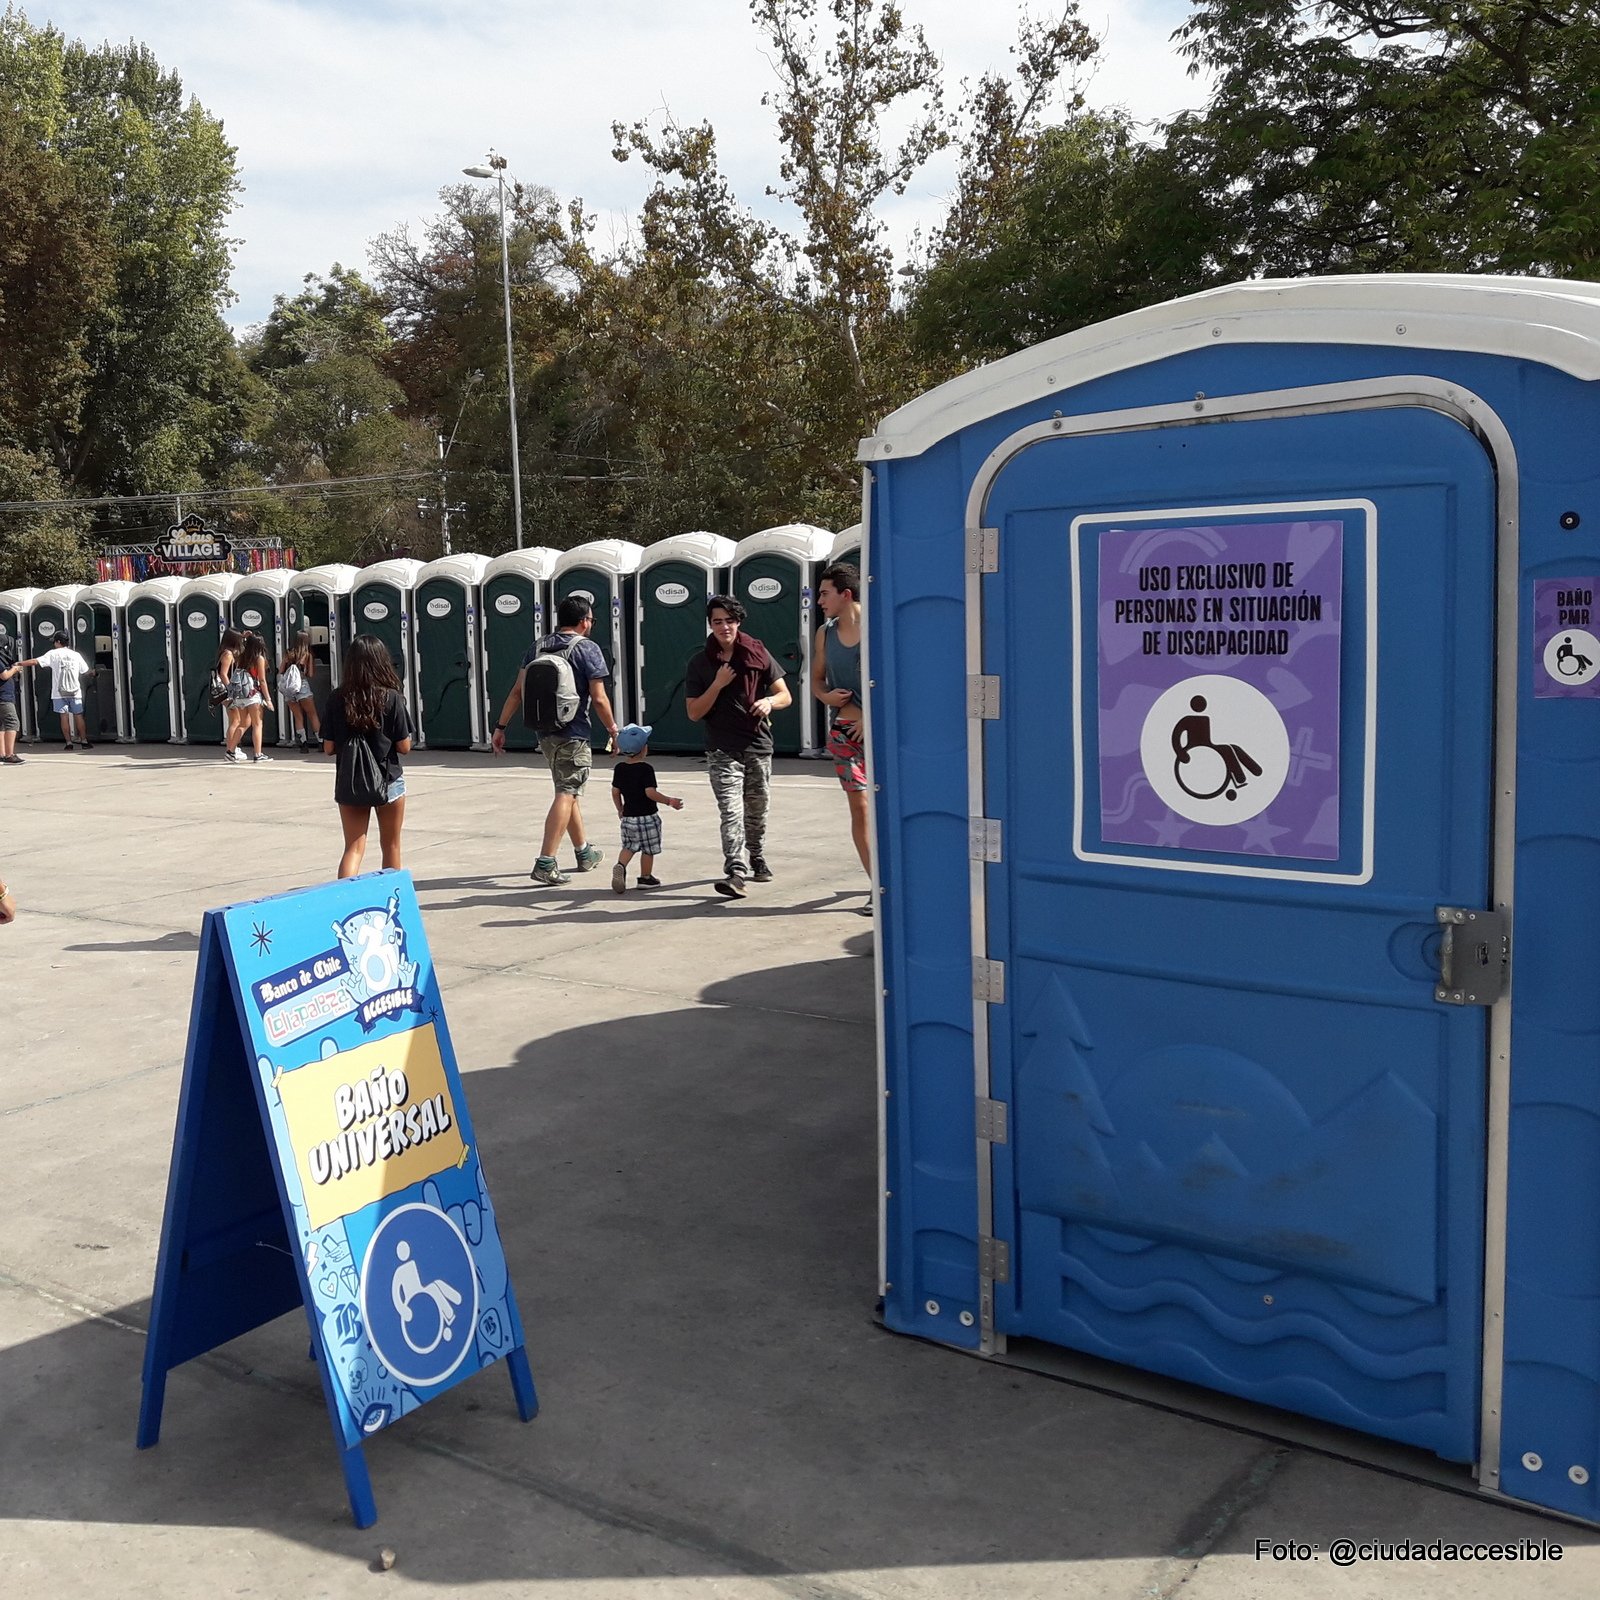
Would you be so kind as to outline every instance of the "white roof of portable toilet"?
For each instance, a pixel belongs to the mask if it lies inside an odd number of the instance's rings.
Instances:
[[[808,524],[788,524],[753,533],[738,541],[733,559],[736,565],[757,554],[783,554],[802,562],[814,562],[825,558],[831,551],[835,536],[827,530]]]
[[[175,605],[186,580],[173,576],[163,576],[133,585],[128,598],[129,605],[140,598],[155,598],[169,606]]]
[[[868,461],[916,455],[970,424],[1115,372],[1200,348],[1231,344],[1328,344],[1388,346],[1483,353],[1539,362],[1585,380],[1600,378],[1600,285],[1535,278],[1433,274],[1385,274],[1256,281],[1218,288],[1116,317],[1031,347],[947,382],[890,414],[860,446],[859,459]]]
[[[0,591],[0,605],[24,614],[29,613],[34,600],[40,592],[37,588],[24,587]]]
[[[686,560],[714,568],[731,566],[737,546],[731,538],[704,531],[693,531],[658,541],[645,548],[638,568],[642,572],[655,565],[670,560]]]
[[[575,567],[584,566],[616,576],[632,574],[638,570],[643,553],[643,547],[630,541],[608,539],[590,542],[561,553],[551,575],[557,577]]]
[[[359,571],[351,587],[353,594],[374,583],[384,583],[405,591],[411,591],[424,564],[413,558],[396,558],[376,563]]]
[[[513,572],[536,581],[549,580],[561,553],[548,547],[530,547],[501,554],[488,562],[483,575],[483,582],[488,581],[502,572]]]
[[[445,556],[424,564],[415,576],[415,583],[418,587],[425,581],[434,578],[444,578],[458,582],[465,586],[474,586],[482,583],[489,564],[489,559],[479,554],[464,553]]]
[[[835,537],[829,553],[829,560],[839,560],[845,553],[861,546],[863,537],[863,525],[859,522],[840,531]]]
[[[264,570],[241,576],[238,587],[259,590],[281,599],[294,585],[294,580],[298,575],[289,569],[278,568]]]
[[[87,586],[78,595],[74,604],[99,604],[121,607],[126,605],[135,587],[132,582],[124,580],[112,580]]]
[[[346,593],[350,591],[360,570],[352,565],[339,563],[331,563],[291,573],[289,588],[296,591],[306,589],[336,595]]]
[[[183,583],[178,595],[180,605],[195,597],[204,597],[223,602],[230,598],[240,582],[238,575],[231,573],[213,573],[187,580]]]
[[[68,613],[85,586],[73,584],[58,586],[36,591],[30,609],[30,613],[47,604]]]

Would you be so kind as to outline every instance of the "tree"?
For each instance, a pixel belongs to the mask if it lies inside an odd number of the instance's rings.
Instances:
[[[276,296],[270,318],[244,344],[245,363],[258,381],[247,445],[231,481],[237,486],[327,483],[320,493],[253,497],[234,513],[236,522],[250,521],[255,531],[280,536],[308,564],[417,547],[428,530],[418,520],[416,500],[432,456],[431,431],[401,416],[405,394],[383,365],[393,346],[379,295],[357,273],[336,263],[326,278],[308,273],[303,290],[295,297]]]
[[[75,415],[45,416],[45,446],[69,491],[133,493],[193,486],[226,461],[238,424],[242,370],[220,311],[227,302],[231,246],[222,229],[238,186],[232,150],[219,125],[141,45],[86,47],[8,7],[0,17],[0,115],[15,136],[69,167],[85,213],[99,218],[110,253],[111,282],[105,293],[88,301],[80,347],[82,394]]]
[[[84,582],[90,567],[85,539],[89,519],[86,514],[58,508],[32,508],[16,511],[0,510],[0,589],[51,586]],[[66,499],[63,483],[47,461],[20,449],[0,443],[0,503]]]
[[[1216,74],[1216,88],[1206,116],[1186,130],[1206,159],[1208,185],[1231,203],[1229,225],[1253,271],[1273,276],[1363,270],[1527,271],[1593,277],[1600,266],[1600,213],[1594,205],[1593,175],[1600,152],[1600,24],[1587,0],[1244,0],[1197,0],[1194,14],[1178,35],[1193,63]]]

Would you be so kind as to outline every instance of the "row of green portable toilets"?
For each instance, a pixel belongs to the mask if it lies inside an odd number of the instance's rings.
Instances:
[[[554,629],[555,609],[571,595],[587,597],[595,613],[593,636],[612,665],[611,697],[619,720],[649,722],[658,752],[701,749],[704,735],[687,718],[682,687],[689,659],[706,642],[705,599],[730,592],[747,608],[746,631],[763,640],[788,679],[794,703],[774,718],[775,747],[782,755],[812,752],[823,742],[821,712],[809,691],[817,575],[828,561],[859,559],[860,527],[836,534],[793,523],[734,540],[706,532],[686,533],[646,547],[620,540],[596,541],[565,552],[535,547],[498,556],[451,555],[429,563],[395,559],[364,568],[336,565],[293,571],[0,591],[0,631],[24,657],[40,654],[65,637],[97,670],[83,688],[90,735],[104,740],[215,743],[224,735],[223,715],[207,703],[210,675],[225,627],[257,632],[266,643],[272,679],[289,643],[305,631],[314,657],[313,690],[319,707],[338,683],[344,652],[355,633],[375,634],[389,647],[422,743],[437,748],[483,748],[530,644]],[[24,736],[60,742],[47,673],[32,673],[31,692],[19,696]],[[292,737],[286,706],[273,697],[263,735],[269,744]],[[511,748],[531,748],[537,737],[514,716],[506,732]]]

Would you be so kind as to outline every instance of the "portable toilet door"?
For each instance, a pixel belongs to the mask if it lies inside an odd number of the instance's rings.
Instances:
[[[126,581],[114,580],[85,587],[72,606],[75,647],[96,671],[83,690],[87,731],[94,740],[129,742],[132,738],[130,709],[128,644],[126,632],[126,605],[134,584]]]
[[[871,491],[868,720],[878,855],[884,1320],[894,1329],[1000,1356],[1011,1338],[1048,1342],[1473,1463],[1482,1489],[1600,1523],[1600,1011],[1593,982],[1600,937],[1576,911],[1599,881],[1600,491],[1590,442],[1600,435],[1600,283],[1395,275],[1253,282],[1151,307],[1040,344],[911,402],[861,445]]]
[[[230,601],[231,624],[241,632],[254,632],[263,639],[267,655],[266,667],[269,690],[263,717],[263,741],[266,746],[283,743],[292,728],[292,720],[276,689],[278,672],[287,644],[287,623],[288,601],[294,573],[287,569],[268,569],[241,577]]]
[[[560,553],[542,546],[503,553],[487,562],[482,585],[481,625],[485,728],[491,731],[514,684],[527,651],[536,640],[554,630],[548,601],[550,580]],[[517,713],[505,729],[505,743],[508,749],[536,749],[539,738]]]
[[[228,614],[229,602],[241,579],[233,573],[214,573],[185,581],[177,597],[181,694],[185,739],[192,744],[222,743],[226,732],[226,709],[209,704],[210,679],[220,650],[222,633],[231,625]]]
[[[382,640],[388,649],[400,679],[402,692],[414,726],[417,721],[413,606],[415,581],[424,564],[412,558],[395,558],[361,570],[350,590],[351,622],[356,634],[370,634]]]
[[[420,741],[428,748],[481,749],[487,746],[480,678],[480,626],[481,586],[488,559],[477,554],[458,554],[427,563],[418,574],[414,591],[416,675]]]
[[[731,539],[707,532],[692,532],[660,541],[645,548],[637,579],[638,638],[632,720],[652,726],[651,748],[662,753],[691,753],[705,749],[704,726],[688,720],[684,687],[689,660],[704,649],[707,637],[706,602],[714,594],[724,592],[736,544]]]
[[[291,645],[302,631],[308,634],[314,661],[312,688],[318,708],[326,705],[330,692],[339,683],[344,652],[351,638],[349,592],[361,569],[345,564],[328,564],[292,573],[286,599],[286,642]]]
[[[176,603],[186,580],[170,575],[131,586],[126,609],[126,626],[131,734],[136,741],[177,743],[183,740],[182,702],[179,689],[180,673],[177,650]]]
[[[834,534],[811,525],[791,524],[751,534],[737,543],[732,573],[733,593],[748,611],[744,631],[763,642],[783,673],[792,697],[792,704],[773,715],[774,752],[783,756],[813,753],[819,748],[817,705],[810,692],[810,671],[816,615],[813,602],[813,584],[817,563],[833,548]]]
[[[0,591],[0,639],[4,639],[16,661],[27,659],[32,655],[30,617],[32,604],[40,591],[34,587]],[[19,715],[21,737],[28,739],[35,737],[36,721],[30,680],[33,669],[25,669],[19,678],[12,681],[16,684],[16,703]]]
[[[38,591],[29,614],[33,656],[41,655],[58,645],[75,646],[71,621],[72,607],[84,585],[66,585]],[[39,740],[46,743],[62,743],[60,720],[52,705],[52,674],[47,670],[36,670],[31,672],[35,723]]]
[[[612,671],[607,691],[619,726],[632,719],[631,694],[635,626],[636,576],[643,553],[642,547],[629,541],[601,539],[564,552],[555,566],[551,589],[553,611],[558,613],[560,602],[571,595],[581,595],[589,600],[595,617],[591,638],[600,646]],[[603,750],[608,736],[596,719],[591,719],[593,747]],[[554,615],[550,624],[552,631],[560,624]]]

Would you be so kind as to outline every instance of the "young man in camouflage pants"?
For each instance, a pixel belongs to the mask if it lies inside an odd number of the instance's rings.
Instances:
[[[780,668],[760,641],[740,632],[746,614],[742,605],[730,596],[716,595],[706,603],[710,634],[705,648],[688,663],[685,687],[687,716],[706,725],[709,775],[719,812],[725,875],[713,887],[727,897],[744,897],[748,878],[763,883],[773,878],[764,856],[773,745],[770,714],[791,704],[791,695]]]

